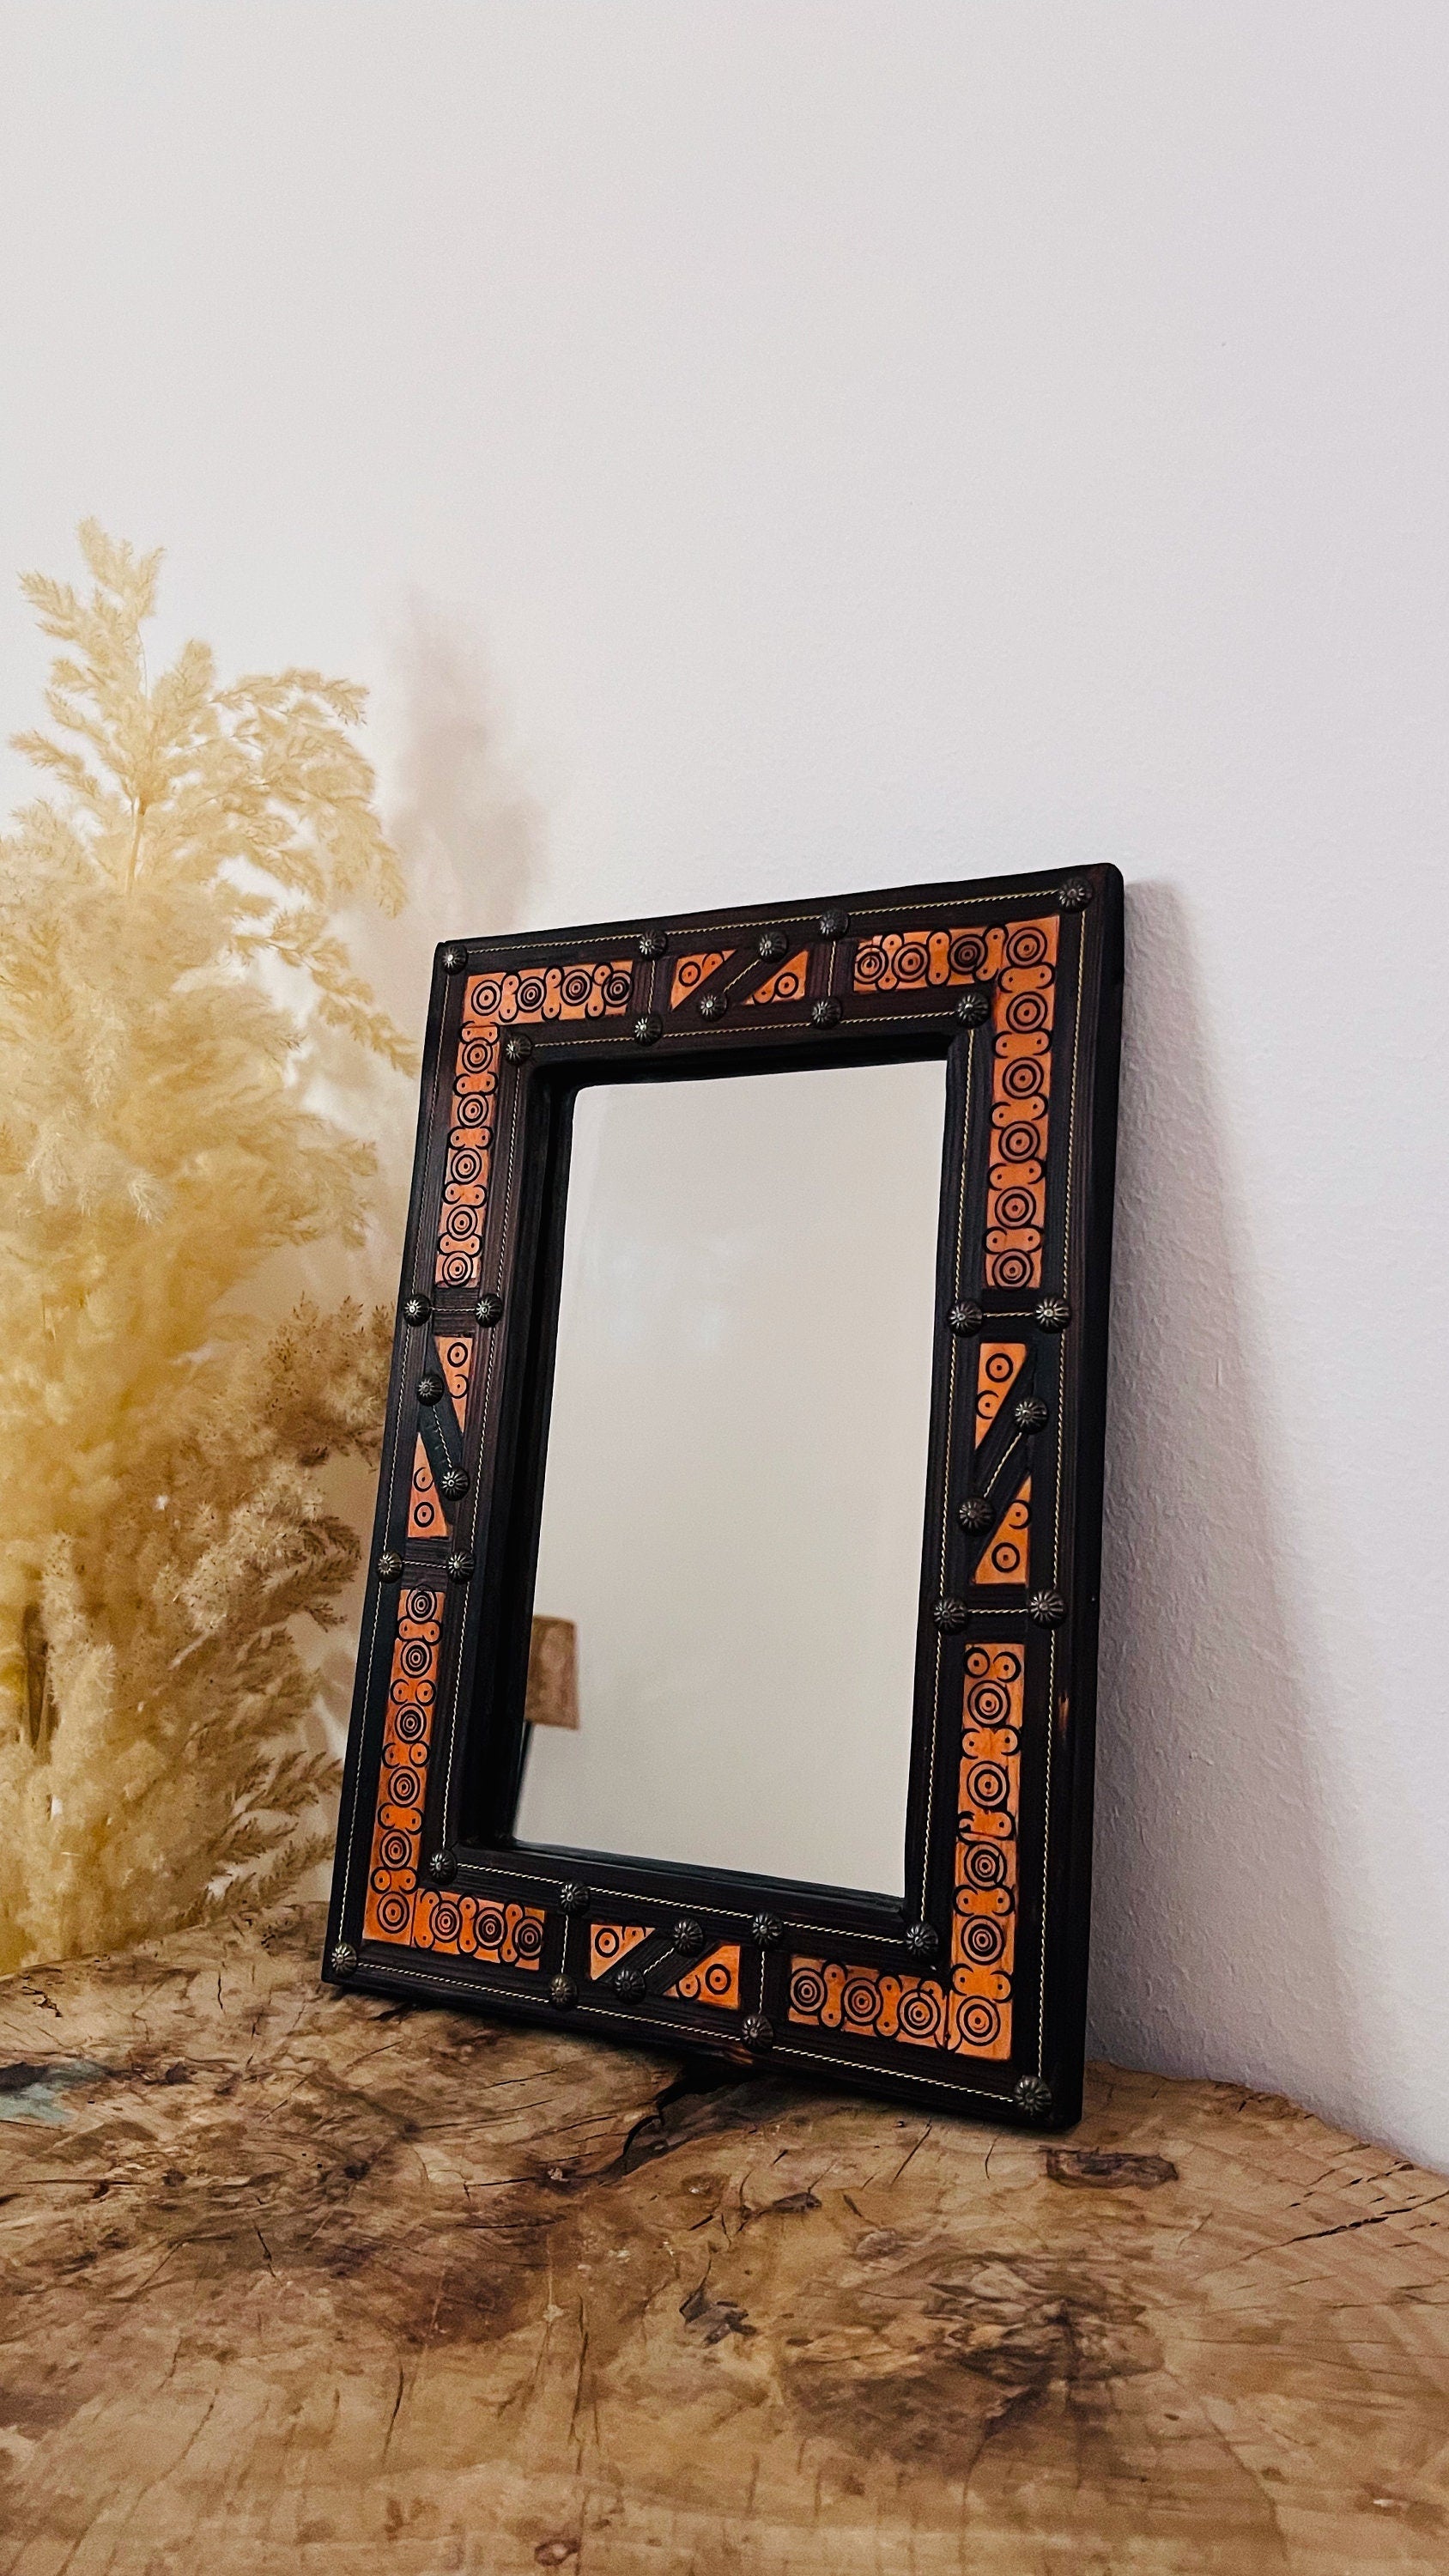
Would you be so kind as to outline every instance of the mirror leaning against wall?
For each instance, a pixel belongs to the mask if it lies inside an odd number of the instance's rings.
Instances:
[[[445,946],[435,976],[420,1137],[328,1944],[331,1976],[782,2067],[1018,2122],[1062,2125],[1080,2104],[1107,1286],[1121,961],[1121,880],[1102,869]]]

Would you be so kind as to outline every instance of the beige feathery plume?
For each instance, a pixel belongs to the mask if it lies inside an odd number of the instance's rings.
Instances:
[[[141,630],[154,609],[158,564],[84,525],[90,595],[34,575],[23,586],[57,652],[45,698],[52,729],[16,738],[48,783],[0,842],[0,1968],[115,1946],[198,1919],[222,1903],[279,1895],[317,1855],[308,1827],[333,1766],[302,1749],[314,1686],[292,1635],[301,1613],[326,1626],[359,1554],[355,1533],[325,1508],[317,1470],[337,1453],[373,1454],[383,1409],[389,1322],[348,1303],[329,1316],[304,1303],[279,1333],[221,1306],[278,1247],[363,1234],[374,1156],[317,1108],[309,1084],[318,1027],[334,1028],[398,1069],[411,1051],[352,965],[333,920],[338,906],[368,901],[396,913],[405,888],[375,814],[373,773],[352,739],[364,692],[302,668],[220,687],[209,648],[192,642],[155,682],[147,677]]]

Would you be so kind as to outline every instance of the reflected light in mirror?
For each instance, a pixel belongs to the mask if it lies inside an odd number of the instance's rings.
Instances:
[[[534,1610],[577,1627],[577,1729],[532,1726],[516,1829],[523,1840],[900,1895],[920,1575],[945,1077],[941,1059],[907,1064],[588,1087],[575,1105],[556,1364]]]

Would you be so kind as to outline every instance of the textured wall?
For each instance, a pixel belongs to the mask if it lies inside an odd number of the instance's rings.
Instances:
[[[426,876],[420,933],[385,956],[407,1009],[435,930],[1110,857],[1130,878],[1130,954],[1094,2012],[1101,2045],[1140,2060],[1282,2085],[1335,2116],[1449,2164],[1443,1681],[1442,1123],[1446,363],[1445,13],[1407,0],[1165,8],[640,0],[100,7],[4,10],[5,373],[0,563],[61,565],[80,510],[173,550],[168,622],[208,632],[243,667],[308,654],[379,682],[377,739]],[[0,621],[5,708],[28,718],[37,659],[17,610]]]

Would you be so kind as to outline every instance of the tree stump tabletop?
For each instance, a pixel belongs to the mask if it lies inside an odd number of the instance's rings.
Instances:
[[[0,1985],[0,2186],[5,2196],[0,2442],[0,2566],[18,2576],[443,2576],[453,2570],[607,2576],[1217,2576],[1449,2568],[1449,2186],[1273,2097],[1098,2068],[1082,2125],[1066,2139],[1035,2139],[749,2074],[721,2079],[583,2037],[320,1989],[321,1909],[294,1908]]]

